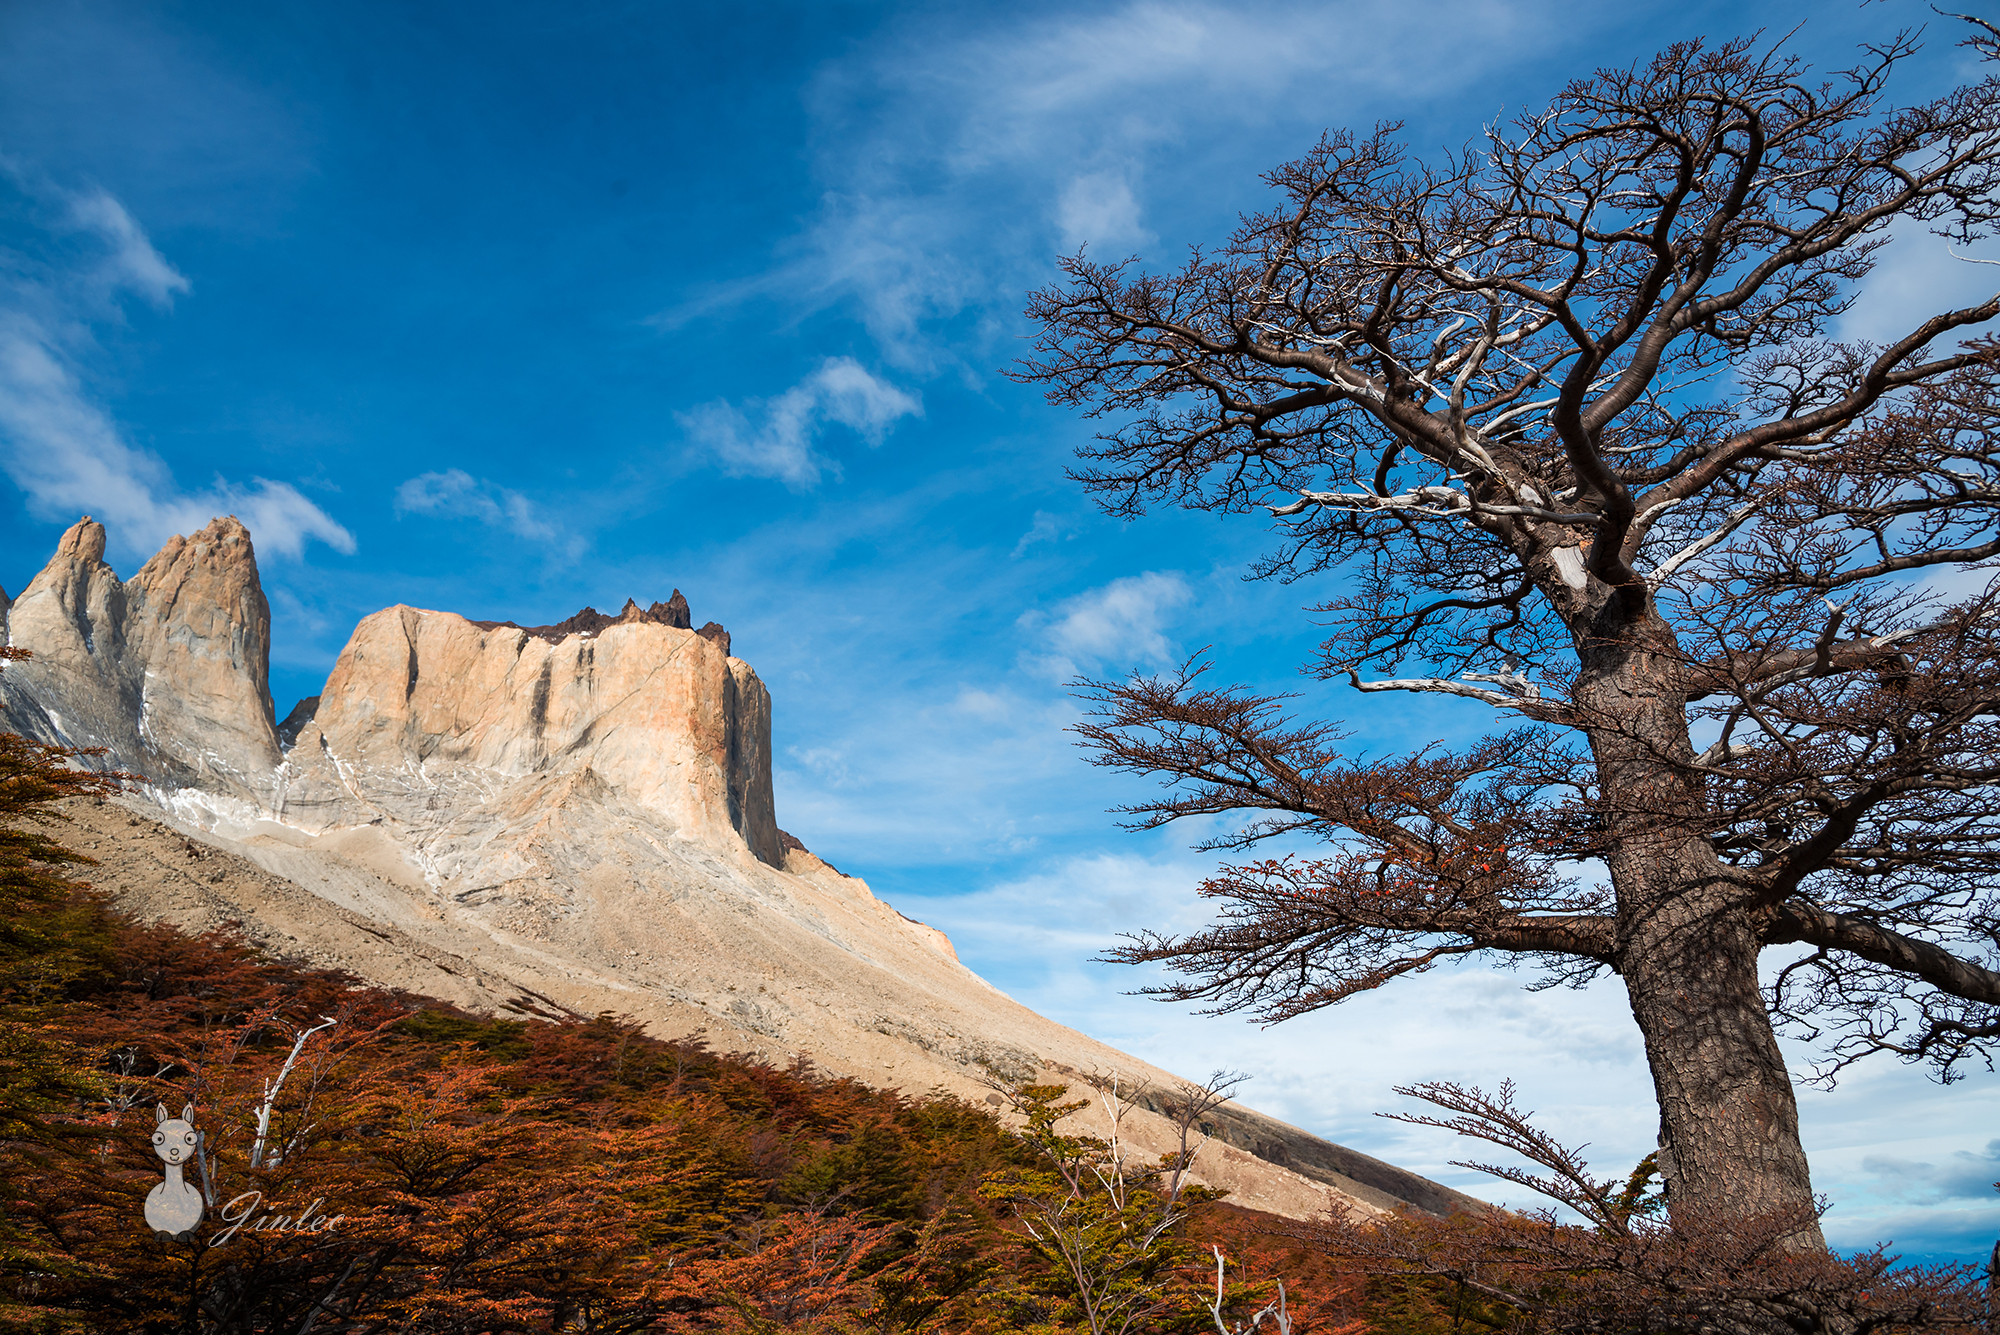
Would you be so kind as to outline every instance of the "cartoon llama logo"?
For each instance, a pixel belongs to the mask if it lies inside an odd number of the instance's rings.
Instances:
[[[165,1104],[157,1107],[156,1128],[152,1139],[155,1152],[165,1163],[165,1180],[153,1188],[145,1200],[144,1213],[148,1224],[158,1232],[176,1235],[193,1230],[201,1221],[205,1211],[205,1200],[201,1192],[183,1179],[183,1165],[197,1153],[200,1135],[192,1125],[192,1104],[185,1105],[179,1117],[171,1117]]]

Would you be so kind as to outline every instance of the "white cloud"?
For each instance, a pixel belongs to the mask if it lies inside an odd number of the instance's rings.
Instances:
[[[33,181],[8,167],[4,173],[15,188],[44,210],[57,206],[45,229],[51,234],[84,234],[93,244],[89,256],[64,262],[21,261],[0,287],[0,467],[27,495],[31,512],[56,521],[87,512],[106,524],[110,539],[125,550],[146,553],[175,533],[191,533],[220,513],[235,513],[248,527],[262,552],[296,558],[311,539],[348,553],[356,546],[349,532],[288,483],[253,476],[247,484],[218,477],[206,490],[183,491],[162,459],[131,443],[86,386],[80,364],[96,346],[94,327],[123,319],[122,300],[131,295],[162,309],[192,285],[160,255],[118,200],[100,190],[75,194]]]
[[[1073,251],[1089,243],[1101,247],[1128,244],[1142,245],[1154,239],[1139,223],[1140,206],[1129,183],[1121,173],[1093,172],[1073,177],[1056,203],[1055,215],[1064,251]]]
[[[1019,710],[1019,702],[1013,699],[995,692],[970,686],[962,686],[951,707],[957,713],[984,723],[1001,723],[1015,717]]]
[[[94,233],[109,250],[100,271],[107,286],[128,288],[157,307],[169,305],[174,294],[190,292],[192,284],[159,254],[119,200],[100,189],[70,197],[69,214],[78,228]]]
[[[1165,666],[1179,654],[1163,629],[1170,611],[1188,602],[1193,592],[1177,572],[1149,572],[1122,578],[1064,601],[1051,614],[1034,611],[1022,615],[1017,624],[1036,635],[1044,652],[1028,655],[1025,664],[1032,670],[1061,680],[1105,666]]]
[[[1073,536],[1056,515],[1038,509],[1034,513],[1031,525],[1021,536],[1012,551],[1011,557],[1018,558],[1035,546],[1043,542],[1054,543],[1065,537]]]
[[[253,477],[247,485],[218,478],[210,488],[191,492],[180,490],[163,460],[126,443],[114,421],[93,402],[41,323],[13,312],[0,323],[0,437],[6,443],[5,471],[28,495],[32,511],[56,520],[88,512],[102,522],[120,546],[142,552],[156,547],[173,533],[193,533],[219,514],[234,513],[247,525],[261,552],[298,558],[308,540],[317,540],[345,553],[356,548],[349,532],[288,483]]]
[[[1877,252],[1874,269],[1863,282],[1857,302],[1840,320],[1836,331],[1843,340],[1866,339],[1878,345],[1895,342],[1938,313],[1979,303],[2000,288],[2000,240],[1990,239],[1968,247],[1955,245],[1929,231],[1923,222],[1905,219],[1890,226],[1890,243]],[[1974,326],[1967,336],[1993,332],[1990,325]],[[1940,346],[1957,344],[1958,336],[1943,341]]]
[[[504,528],[520,537],[541,542],[553,541],[561,534],[558,526],[542,517],[529,499],[517,492],[455,468],[439,472],[427,472],[407,479],[396,488],[394,507],[396,515],[421,514],[474,519],[493,527]]]
[[[682,428],[728,475],[776,478],[797,492],[816,487],[825,473],[839,474],[838,463],[819,454],[813,446],[828,422],[848,427],[874,447],[900,417],[922,415],[921,399],[873,375],[850,357],[828,358],[817,370],[773,399],[752,401],[745,410],[720,399],[676,416]]]
[[[989,341],[1018,308],[1021,290],[1046,280],[1053,250],[1147,245],[1153,238],[1141,217],[1211,211],[1219,192],[1249,208],[1264,201],[1250,162],[1266,166],[1307,145],[1327,119],[1337,122],[1382,97],[1414,97],[1443,82],[1457,86],[1519,52],[1544,46],[1553,29],[1572,39],[1591,25],[1588,19],[1527,16],[1499,0],[1460,0],[1415,7],[1374,0],[1341,6],[1249,6],[1181,0],[1131,0],[1111,7],[1019,20],[944,9],[925,14],[823,71],[808,99],[822,148],[814,168],[826,187],[818,214],[764,273],[696,294],[655,320],[668,329],[735,302],[768,298],[782,302],[790,317],[838,303],[857,314],[889,364],[927,372],[953,363],[970,376],[980,364],[937,336],[936,322],[978,311],[977,337]]]
[[[1992,1129],[2000,1126],[2000,1085],[1989,1072],[1978,1072],[1941,1089],[1921,1068],[1879,1060],[1852,1067],[1834,1091],[1800,1090],[1800,1112],[1816,1188],[1829,1194],[1836,1204],[1826,1223],[1829,1240],[1841,1248],[1894,1240],[1900,1249],[1966,1254],[1985,1251],[2000,1228],[2000,1195],[1992,1190],[2000,1170]],[[1811,1055],[1803,1044],[1784,1043],[1791,1068],[1803,1070]]]
[[[829,748],[790,748],[788,753],[799,765],[811,773],[828,786],[835,788],[846,787],[851,781],[852,777],[844,755],[840,750]]]

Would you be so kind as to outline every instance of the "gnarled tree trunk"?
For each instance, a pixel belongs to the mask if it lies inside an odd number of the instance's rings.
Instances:
[[[1617,894],[1617,959],[1642,1036],[1661,1112],[1661,1169],[1670,1210],[1676,1217],[1791,1213],[1810,1218],[1814,1205],[1807,1159],[1800,1139],[1795,1093],[1759,987],[1755,900],[1740,876],[1718,857],[1708,841],[1706,804],[1688,731],[1680,654],[1665,623],[1650,614],[1615,637],[1586,647],[1574,697],[1580,714],[1589,720],[1606,826],[1614,836],[1609,869]],[[1796,1247],[1824,1247],[1814,1225],[1793,1236]]]
[[[1828,1033],[1837,1064],[1883,1050],[1950,1068],[2000,1047],[2000,993],[1986,908],[2000,879],[1999,752],[1990,725],[2000,682],[2000,586],[1950,607],[1916,598],[1913,574],[2000,558],[2000,294],[1972,293],[1870,344],[1837,342],[1839,323],[1899,218],[1964,241],[2000,225],[2000,81],[1983,77],[1895,111],[1881,90],[1916,42],[1904,34],[1823,82],[1774,45],[1689,43],[1570,84],[1545,110],[1488,128],[1479,150],[1417,163],[1391,128],[1335,134],[1268,177],[1282,197],[1178,270],[1153,273],[1076,256],[1028,308],[1043,334],[1019,374],[1062,404],[1117,418],[1075,475],[1117,516],[1168,503],[1220,513],[1266,511],[1286,527],[1259,576],[1349,576],[1315,612],[1330,629],[1312,671],[1364,691],[1474,698],[1532,726],[1456,752],[1435,744],[1398,757],[1344,755],[1337,723],[1294,720],[1282,698],[1196,683],[1205,666],[1091,689],[1103,709],[1081,731],[1106,765],[1168,780],[1174,795],[1127,809],[1149,828],[1186,817],[1251,813],[1217,848],[1313,830],[1328,854],[1224,866],[1202,889],[1227,906],[1214,925],[1180,938],[1146,936],[1114,958],[1168,965],[1188,979],[1159,992],[1283,1020],[1481,951],[1525,953],[1570,980],[1610,965],[1623,973],[1657,1087],[1673,1218],[1742,1242],[1730,1219],[1784,1214],[1793,1247],[1820,1244],[1792,1086],[1766,1009]],[[1773,999],[1758,988],[1759,944],[1816,944],[1817,973]],[[2000,28],[1974,19],[1973,49],[2000,60]],[[1723,743],[1697,765],[1689,711]],[[1582,868],[1609,866],[1611,894]]]
[[[1633,1014],[1641,1029],[1661,1112],[1661,1163],[1670,1212],[1710,1217],[1725,1213],[1756,1215],[1814,1209],[1809,1168],[1800,1138],[1794,1091],[1758,988],[1756,937],[1740,913],[1713,910],[1701,885],[1668,869],[1656,869],[1619,915],[1627,943],[1625,978]],[[1823,1247],[1817,1226],[1796,1234],[1796,1246]]]

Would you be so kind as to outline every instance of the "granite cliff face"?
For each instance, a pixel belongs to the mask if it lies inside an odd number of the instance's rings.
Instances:
[[[41,740],[107,748],[115,758],[163,791],[193,787],[251,804],[269,798],[280,756],[268,692],[270,620],[248,531],[234,518],[217,519],[191,538],[175,537],[129,581],[121,582],[103,558],[107,536],[102,525],[86,517],[64,533],[53,559],[4,612],[7,642],[32,648],[35,658],[9,669],[0,682],[0,727]]]
[[[109,749],[106,761],[142,775],[152,798],[189,821],[225,832],[269,819],[316,834],[347,827],[383,826],[420,841],[448,810],[462,819],[484,804],[563,784],[614,792],[649,812],[664,831],[781,866],[784,859],[771,798],[769,694],[748,664],[728,656],[728,633],[713,623],[693,632],[683,597],[611,618],[588,608],[558,626],[526,628],[399,606],[363,619],[323,689],[277,723],[269,694],[270,617],[248,531],[233,517],[218,519],[192,538],[175,537],[128,582],[104,562],[106,530],[86,516],[64,534],[53,558],[11,605],[0,599],[6,641],[34,655],[0,675],[0,727],[45,741]]]
[[[321,692],[275,723],[267,691],[270,626],[248,533],[232,518],[172,543],[125,583],[103,562],[104,528],[86,518],[64,535],[54,560],[5,611],[8,642],[35,655],[0,672],[0,728],[111,752],[101,763],[144,773],[143,801],[84,813],[101,879],[130,910],[198,930],[236,920],[265,946],[479,1010],[537,1014],[623,1012],[672,1037],[702,1029],[716,1045],[782,1060],[799,1055],[866,1082],[984,1097],[985,1078],[1076,1080],[1097,1072],[1168,1090],[1175,1077],[1028,1011],[962,967],[944,934],[906,917],[778,829],[771,790],[771,697],[718,624],[693,630],[685,598],[531,628],[398,605],[361,621]],[[1475,1204],[1436,1184],[1230,1104],[1198,1170],[1245,1205],[1296,1216],[1414,1204],[1434,1211]],[[1128,1127],[1143,1151],[1167,1149],[1165,1120],[1146,1114]]]
[[[551,640],[519,626],[475,624],[457,615],[396,606],[363,619],[338,660],[310,718],[295,718],[285,782],[275,809],[284,822],[314,832],[386,821],[421,843],[440,826],[440,814],[515,804],[533,792],[604,790],[649,813],[662,831],[725,847],[739,844],[773,867],[784,862],[772,801],[770,696],[748,663],[730,657],[718,639],[652,620],[620,620]]]

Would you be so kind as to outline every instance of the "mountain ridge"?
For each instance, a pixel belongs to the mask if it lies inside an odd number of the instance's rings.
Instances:
[[[86,517],[65,534],[47,568],[1,612],[9,642],[37,656],[0,673],[0,727],[71,745],[101,745],[148,781],[125,805],[102,808],[91,824],[108,881],[128,910],[195,928],[239,920],[271,946],[474,1009],[627,1013],[669,1038],[703,1027],[719,1042],[779,1057],[803,1052],[838,1075],[982,1097],[987,1079],[1080,1078],[1115,1070],[1156,1098],[1176,1077],[1028,1011],[962,966],[944,934],[907,917],[779,831],[771,787],[771,696],[716,623],[694,632],[684,598],[532,628],[399,605],[362,619],[321,691],[279,723],[268,697],[269,616],[248,531],[231,518],[169,543],[128,582],[103,563],[104,529]],[[1479,1208],[1477,1201],[1233,1104],[1200,1170],[1247,1205],[1297,1217],[1327,1210]],[[1130,1129],[1151,1153],[1164,1150],[1164,1119],[1143,1111]],[[201,863],[200,880],[174,860]]]

